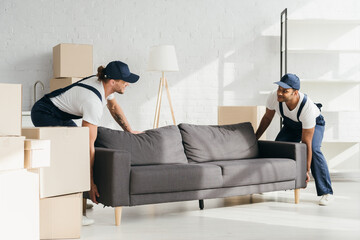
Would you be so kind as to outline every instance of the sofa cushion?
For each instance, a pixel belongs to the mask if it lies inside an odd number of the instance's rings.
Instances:
[[[127,151],[131,153],[131,164],[134,165],[168,164],[184,163],[188,163],[182,143],[180,132],[177,126],[172,125],[155,129],[148,130],[141,134],[134,134],[127,132],[100,127],[98,129],[98,133],[95,145],[96,147],[100,147]]]
[[[230,187],[250,185],[267,183],[280,182],[285,181],[294,180],[296,176],[296,163],[293,159],[279,158],[260,158],[256,159],[247,159],[228,161],[219,161],[208,163],[206,164],[213,164],[218,166],[222,168],[222,172],[224,184],[223,187]]]
[[[135,166],[131,168],[131,177],[130,190],[131,194],[161,193],[187,191],[222,187],[222,180],[221,169],[219,166],[207,164],[176,164],[174,165],[141,166]]]
[[[186,155],[189,160],[197,162],[203,162],[225,160],[231,160],[247,158],[254,158],[258,156],[258,145],[254,131],[250,122],[230,125],[215,126],[180,124],[179,127],[182,137]]]

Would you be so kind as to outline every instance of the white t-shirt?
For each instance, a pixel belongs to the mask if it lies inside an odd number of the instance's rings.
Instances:
[[[316,118],[320,115],[320,111],[316,105],[314,103],[308,96],[305,104],[299,117],[299,119],[302,124],[302,128],[305,129],[310,129],[316,126]],[[297,114],[302,101],[304,97],[304,94],[299,91],[300,98],[298,103],[296,107],[292,110],[290,111],[287,106],[284,102],[282,103],[284,116],[285,116],[296,122],[299,122],[297,118]],[[270,95],[267,100],[266,107],[271,110],[275,110],[280,117],[281,115],[279,108],[279,103],[277,100],[277,92],[275,89]]]
[[[82,119],[94,125],[99,125],[103,113],[103,109],[106,105],[108,100],[114,99],[114,94],[110,94],[105,100],[105,91],[102,82],[98,81],[96,76],[85,80],[80,83],[87,85],[92,86],[100,92],[102,98],[102,102],[99,98],[94,92],[86,88],[79,86],[75,86],[63,93],[58,96],[51,98],[52,103],[61,110],[67,113],[78,116],[82,116]]]

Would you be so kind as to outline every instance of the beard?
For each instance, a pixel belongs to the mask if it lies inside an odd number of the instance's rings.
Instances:
[[[124,94],[125,90],[126,89],[118,89],[117,91],[116,89],[116,93],[120,94]]]
[[[282,96],[277,96],[277,101],[280,102],[286,102],[290,99],[288,98],[290,97],[286,98]]]
[[[277,101],[280,102],[286,102],[290,101],[293,97],[297,97],[293,95],[295,94],[293,93],[291,94],[286,97],[278,95],[277,96]]]
[[[285,98],[281,96],[277,96],[277,101],[280,102],[284,102],[285,100]]]

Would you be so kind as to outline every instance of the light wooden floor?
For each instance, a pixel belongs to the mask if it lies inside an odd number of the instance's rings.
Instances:
[[[197,201],[182,202],[132,207],[123,207],[121,227],[114,226],[114,210],[110,208],[104,208],[99,205],[88,211],[88,216],[96,220],[95,224],[82,229],[82,239],[108,240],[113,239],[139,239],[143,240],[176,239],[182,240],[204,239],[208,240],[213,239],[287,239],[314,239],[318,240],[327,239],[345,240],[352,239],[360,239],[360,182],[334,182],[333,187],[336,199],[331,205],[326,207],[317,205],[320,198],[316,196],[314,182],[310,182],[307,189],[301,190],[300,201],[298,205],[293,204],[294,198],[293,191],[285,191],[224,199],[206,200],[204,211],[199,210]]]

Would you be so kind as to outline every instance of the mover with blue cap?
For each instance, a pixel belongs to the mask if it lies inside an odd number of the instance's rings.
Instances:
[[[300,92],[300,79],[294,74],[287,73],[283,76],[280,81],[274,83],[278,85],[277,90],[271,93],[267,100],[265,113],[256,132],[257,140],[263,134],[270,124],[276,112],[283,118],[283,125],[275,140],[277,141],[298,142],[306,143],[307,149],[307,176],[306,183],[310,178],[309,174],[310,169],[315,181],[317,195],[321,197],[319,205],[328,205],[333,199],[333,192],[328,168],[326,160],[320,148],[322,143],[325,126],[325,121],[320,111],[321,104],[315,104],[307,95]]]
[[[46,95],[35,103],[31,111],[31,118],[35,127],[62,126],[73,127],[77,126],[73,119],[78,119],[82,118],[82,127],[89,127],[90,149],[91,183],[90,197],[93,202],[97,203],[96,199],[99,195],[98,191],[93,179],[93,171],[95,152],[94,143],[97,136],[97,128],[100,122],[103,112],[104,107],[107,106],[115,121],[120,125],[123,130],[136,134],[141,132],[132,130],[121,108],[115,98],[114,93],[123,94],[127,86],[138,81],[139,76],[130,72],[128,65],[120,61],[111,61],[105,68],[102,66],[98,67],[98,71],[97,75],[92,75],[81,80],[64,88],[58,89]],[[83,225],[89,225],[94,221],[83,216]]]

